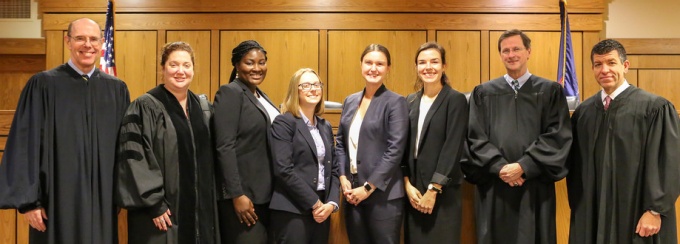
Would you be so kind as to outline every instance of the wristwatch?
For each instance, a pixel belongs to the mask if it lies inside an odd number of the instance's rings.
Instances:
[[[442,192],[442,189],[435,186],[436,185],[430,184],[429,184],[427,188],[429,190],[433,190],[439,194],[443,193]]]
[[[661,214],[655,211],[650,209],[651,210],[648,210],[650,213],[651,214],[654,216],[658,216]]]
[[[363,186],[366,192],[370,192],[372,189],[371,185],[369,184],[367,183],[369,182],[365,182]]]

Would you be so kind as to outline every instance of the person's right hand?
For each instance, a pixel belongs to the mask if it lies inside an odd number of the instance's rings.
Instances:
[[[248,226],[254,225],[258,219],[258,217],[255,212],[253,203],[246,195],[242,195],[233,199],[233,203],[235,212],[239,219],[240,223],[244,223]]]
[[[405,187],[405,190],[409,199],[409,201],[411,205],[414,209],[418,209],[418,206],[422,197],[422,195],[418,190],[418,189],[411,185],[409,181],[404,183]]]
[[[46,226],[44,221],[42,220],[47,220],[48,218],[44,209],[44,208],[40,207],[29,211],[24,214],[25,217],[31,227],[39,231],[44,232],[46,231]]]
[[[350,193],[352,189],[352,185],[350,181],[346,178],[347,177],[343,175],[339,177],[341,185],[341,189],[343,193],[343,196],[344,194],[346,198],[349,193]]]

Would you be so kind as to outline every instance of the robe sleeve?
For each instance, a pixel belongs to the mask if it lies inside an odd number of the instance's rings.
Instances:
[[[216,156],[219,182],[224,182],[224,194],[226,199],[231,199],[245,194],[241,182],[241,176],[239,172],[238,163],[236,152],[236,143],[239,132],[238,124],[241,119],[241,108],[243,105],[243,94],[235,91],[224,84],[216,93],[213,106],[214,110],[213,120],[216,152]]]
[[[384,128],[387,142],[385,151],[376,166],[370,174],[367,181],[375,185],[376,188],[385,191],[391,180],[397,180],[390,178],[394,170],[401,170],[400,166],[406,145],[408,136],[409,124],[407,103],[404,97],[398,95],[397,99],[389,102],[394,104],[388,104],[385,117],[386,121]]]
[[[438,161],[435,170],[435,172],[430,181],[432,183],[436,183],[445,186],[452,180],[454,180],[448,177],[459,173],[452,173],[455,171],[459,171],[459,164],[462,157],[464,148],[463,144],[465,140],[467,132],[467,125],[469,117],[469,113],[467,107],[467,101],[464,95],[458,93],[458,96],[448,98],[447,111],[447,117],[446,138],[439,154]]]
[[[468,161],[464,162],[462,169],[466,175],[466,179],[472,183],[477,184],[487,181],[487,174],[498,175],[502,167],[509,163],[503,156],[498,148],[489,141],[489,136],[487,133],[489,125],[484,102],[483,86],[476,86],[470,97],[469,108],[468,141],[469,150]]]
[[[653,210],[666,216],[670,214],[675,214],[674,207],[676,200],[680,194],[680,132],[678,115],[673,105],[669,102],[665,100],[665,104],[656,109],[648,114],[650,121],[650,125],[649,132],[646,139],[646,151],[644,157],[644,186],[642,187],[643,195],[642,203],[646,210]]]
[[[296,125],[295,120],[290,119],[286,116],[277,116],[271,126],[270,135],[271,152],[273,157],[273,163],[274,175],[280,182],[285,185],[286,192],[290,195],[292,200],[299,206],[311,210],[319,198],[314,189],[308,186],[307,183],[296,174],[294,168],[294,149],[296,145],[294,145],[293,138],[296,132]],[[308,145],[297,145],[298,146],[308,147]]]
[[[40,73],[32,77],[23,88],[13,119],[0,166],[0,209],[16,209],[23,213],[41,206],[41,197],[43,193],[41,187],[41,166],[51,159],[44,151],[51,146],[45,135],[46,127],[52,124],[47,123],[46,108],[48,100],[44,84],[44,75]],[[42,177],[49,177],[48,174]]]
[[[153,145],[155,135],[163,133],[165,123],[163,113],[151,107],[142,100],[137,98],[129,107],[125,115],[121,126],[118,144],[118,161],[116,165],[117,194],[117,202],[121,207],[129,209],[147,209],[152,216],[161,216],[168,208],[165,198],[164,180],[159,161],[163,160],[162,156],[157,156],[154,151],[163,145]]]
[[[539,177],[555,181],[561,180],[567,175],[566,161],[572,141],[571,122],[565,96],[561,86],[556,83],[551,85],[549,104],[545,105],[542,116],[541,129],[542,132],[537,139],[524,151],[524,155],[517,161],[522,167],[526,179],[533,179]]]

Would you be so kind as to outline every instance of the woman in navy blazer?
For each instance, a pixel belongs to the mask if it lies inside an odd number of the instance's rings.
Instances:
[[[332,129],[330,123],[320,117],[324,113],[324,108],[322,84],[316,72],[308,68],[304,68],[297,71],[290,81],[288,92],[284,102],[282,110],[283,114],[275,118],[270,131],[270,141],[273,160],[273,170],[275,178],[274,190],[270,205],[271,213],[271,237],[275,243],[327,243],[330,229],[330,214],[338,209],[339,194],[338,165],[333,161],[334,149]]]
[[[365,80],[366,86],[364,90],[348,96],[344,101],[340,124],[336,139],[336,158],[340,167],[340,181],[344,196],[349,204],[345,204],[346,225],[350,243],[399,243],[404,204],[403,199],[404,195],[403,178],[400,164],[407,141],[408,125],[408,115],[405,97],[387,90],[383,83],[391,65],[389,50],[383,46],[378,44],[370,44],[361,55],[362,74]]]
[[[221,86],[215,96],[214,105],[214,135],[218,168],[217,179],[221,186],[217,190],[221,200],[218,205],[222,243],[267,243],[269,207],[272,191],[271,157],[268,140],[268,131],[273,120],[279,113],[277,108],[257,86],[263,82],[267,72],[267,58],[265,49],[255,41],[249,40],[241,43],[233,49],[231,62],[234,67],[229,84]]]
[[[468,115],[467,103],[465,95],[451,88],[444,72],[446,67],[445,49],[434,41],[422,44],[416,53],[415,61],[417,73],[416,87],[418,91],[408,96],[410,128],[409,133],[409,146],[402,162],[405,189],[410,205],[406,210],[405,233],[405,243],[460,243],[461,211],[461,198],[460,185],[463,179],[459,162],[464,152],[464,143],[467,131]]]

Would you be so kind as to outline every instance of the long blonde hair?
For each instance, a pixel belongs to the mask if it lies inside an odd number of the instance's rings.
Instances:
[[[299,97],[299,83],[303,74],[308,73],[312,73],[318,77],[319,77],[317,73],[311,68],[302,68],[295,72],[291,79],[289,83],[288,91],[281,110],[282,113],[289,112],[297,118],[301,117],[299,113],[300,108]],[[314,114],[318,116],[323,115],[325,106],[324,101],[324,93],[322,89],[320,102],[315,106]],[[313,118],[307,118],[311,120]],[[320,83],[322,81],[319,79]]]

